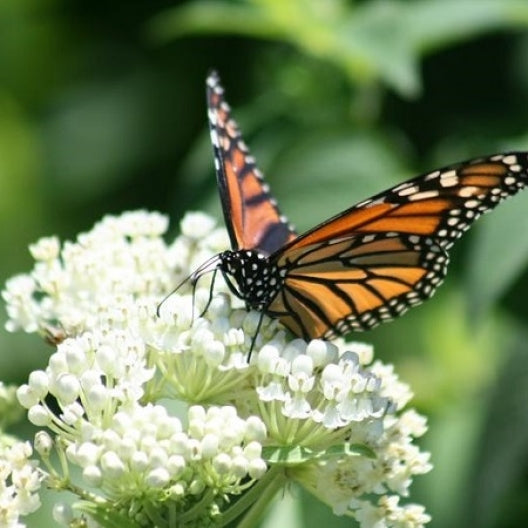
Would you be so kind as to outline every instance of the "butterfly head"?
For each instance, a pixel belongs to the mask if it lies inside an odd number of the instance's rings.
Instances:
[[[227,251],[219,255],[220,262],[219,267],[233,293],[246,302],[248,307],[258,310],[264,310],[270,303],[280,289],[284,278],[279,268],[265,256],[257,251],[245,250],[238,251]]]

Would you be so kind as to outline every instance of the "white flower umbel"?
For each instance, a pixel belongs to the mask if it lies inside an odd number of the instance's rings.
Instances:
[[[25,526],[20,523],[20,518],[37,510],[40,506],[40,499],[38,494],[43,476],[36,466],[36,461],[31,459],[32,449],[28,442],[7,442],[7,437],[0,438],[0,526],[8,528],[19,528]]]
[[[398,378],[391,367],[374,360],[369,345],[315,340],[308,343],[288,335],[278,322],[265,318],[257,336],[260,313],[247,312],[226,286],[220,273],[212,273],[193,284],[183,280],[205,261],[228,246],[227,234],[203,213],[188,214],[181,222],[181,234],[169,245],[162,238],[168,223],[160,214],[139,212],[104,218],[93,230],[62,246],[55,237],[43,239],[30,248],[36,263],[32,273],[10,279],[4,292],[9,318],[7,330],[37,331],[56,347],[45,369],[31,373],[27,383],[18,389],[18,399],[28,410],[29,421],[41,429],[34,444],[47,469],[45,484],[58,490],[67,489],[82,499],[71,506],[58,501],[53,516],[64,525],[75,521],[75,515],[87,515],[101,526],[193,526],[224,526],[236,520],[249,527],[257,521],[273,495],[291,479],[299,483],[339,513],[354,516],[364,528],[377,526],[418,528],[430,519],[419,505],[399,505],[399,498],[408,495],[413,476],[429,471],[428,454],[420,452],[412,440],[426,432],[425,419],[405,407],[412,393]],[[60,471],[52,463],[51,451],[58,453]],[[248,353],[255,337],[254,350],[249,364]]]

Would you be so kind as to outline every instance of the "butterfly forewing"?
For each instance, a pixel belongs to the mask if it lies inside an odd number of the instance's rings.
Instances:
[[[242,139],[238,126],[231,116],[230,109],[223,96],[223,89],[216,73],[211,73],[207,80],[207,99],[210,130],[214,153],[216,174],[225,218],[233,249],[255,249],[267,255],[275,251],[298,236],[285,218],[280,212],[267,186],[262,180],[262,176]]]
[[[443,247],[448,248],[480,215],[496,206],[502,199],[515,194],[528,184],[527,168],[528,162],[527,153],[510,153],[477,159],[456,164],[425,174],[396,186],[352,207],[300,236],[286,248],[279,250],[278,254],[318,243],[359,234],[395,232],[434,237]]]

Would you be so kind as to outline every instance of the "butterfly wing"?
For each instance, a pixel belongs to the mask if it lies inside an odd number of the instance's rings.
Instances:
[[[502,200],[515,194],[528,184],[528,153],[508,153],[473,160],[449,166],[407,181],[356,205],[307,232],[273,254],[270,259],[284,273],[284,284],[267,308],[267,312],[280,320],[297,335],[307,338],[330,337],[352,331],[367,330],[386,320],[390,320],[431,296],[444,277],[448,260],[448,249],[479,216],[495,207]]]
[[[260,172],[242,139],[238,125],[231,116],[230,108],[224,99],[223,90],[218,75],[214,72],[207,78],[207,98],[209,125],[214,154],[216,175],[226,224],[230,237],[233,250],[244,249],[255,249],[268,256],[298,236],[285,218],[280,212]]]

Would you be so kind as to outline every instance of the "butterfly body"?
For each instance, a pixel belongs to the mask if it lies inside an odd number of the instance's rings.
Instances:
[[[231,291],[245,302],[247,307],[265,312],[273,299],[278,293],[282,287],[286,270],[280,269],[270,261],[266,255],[257,251],[240,250],[238,251],[225,251],[219,255],[219,268],[222,272]],[[234,279],[235,283],[230,279]]]
[[[278,319],[297,336],[307,339],[332,337],[355,331],[368,330],[385,321],[393,319],[431,296],[445,277],[451,246],[479,216],[495,207],[500,201],[515,194],[528,185],[528,152],[514,152],[497,154],[447,166],[406,181],[363,201],[299,235],[280,211],[245,144],[224,97],[218,76],[212,72],[207,81],[207,105],[218,186],[232,248],[216,257],[191,276],[193,283],[205,272],[220,270],[233,293],[245,301],[246,306]]]

